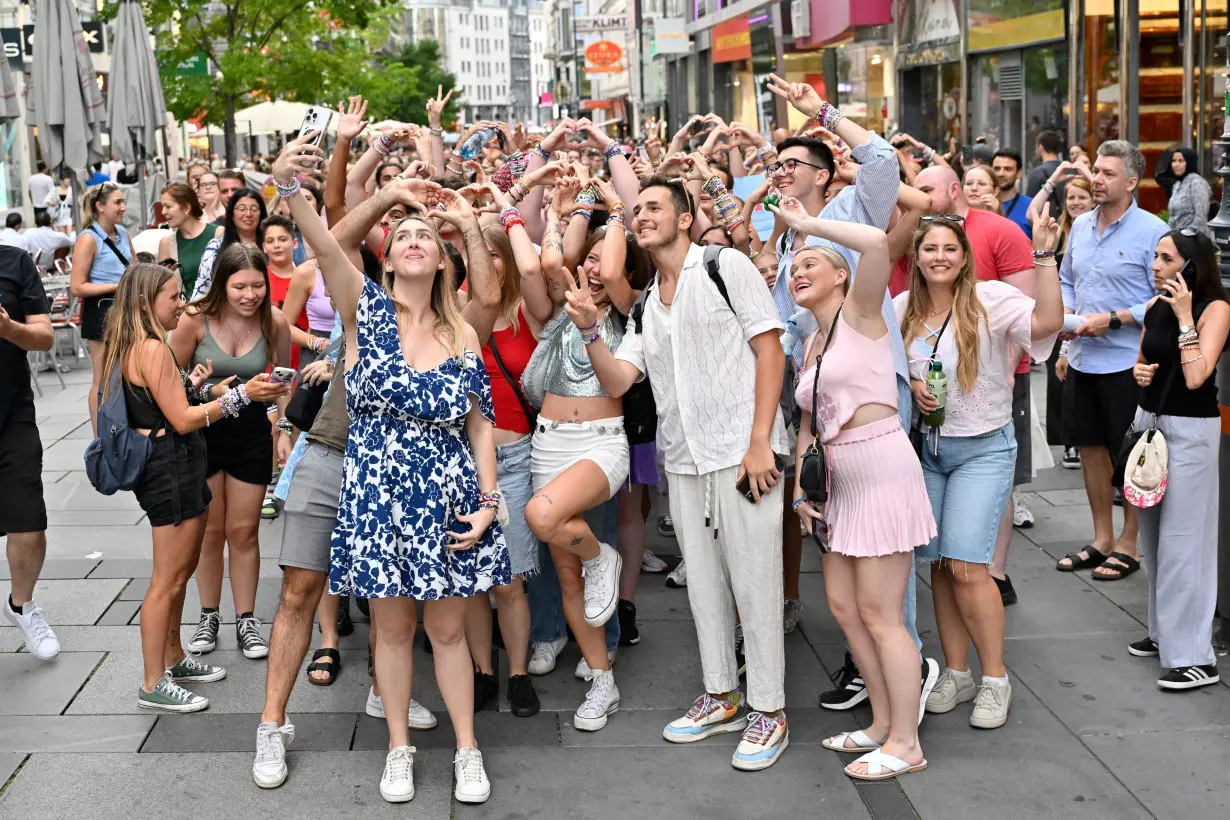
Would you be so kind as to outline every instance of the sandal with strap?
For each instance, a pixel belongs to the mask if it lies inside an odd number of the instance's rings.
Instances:
[[[867,781],[879,781],[891,779],[901,775],[919,771],[926,769],[928,764],[925,758],[919,763],[912,765],[901,759],[876,750],[862,756],[844,769],[845,773],[851,778]],[[851,767],[861,762],[866,765],[867,769],[866,773],[852,772]]]
[[[1101,565],[1107,560],[1108,556],[1102,553],[1091,545],[1086,545],[1080,552],[1070,553],[1059,560],[1068,559],[1071,563],[1068,567],[1057,562],[1056,569],[1061,572],[1073,572],[1086,569],[1091,569]],[[1087,554],[1082,557],[1082,553]]]
[[[822,746],[827,749],[838,752],[855,753],[863,753],[877,751],[882,745],[876,742],[862,730],[858,730],[851,732],[843,732],[822,741]],[[851,747],[846,745],[847,741],[851,741],[857,745]]]
[[[312,656],[312,662],[308,666],[306,670],[309,683],[320,686],[331,686],[336,680],[341,670],[341,659],[340,652],[333,648],[322,648],[315,651]],[[324,680],[317,679],[312,677],[312,672],[327,672],[330,676]],[[323,658],[328,662],[319,660]]]
[[[1096,572],[1092,573],[1092,579],[1099,581],[1116,581],[1121,580],[1131,575],[1140,569],[1140,562],[1135,558],[1120,552],[1113,552],[1107,558],[1107,562],[1101,565],[1101,569],[1108,571],[1102,573]],[[1109,563],[1110,558],[1119,563],[1115,564]],[[1108,574],[1112,571],[1116,574]]]

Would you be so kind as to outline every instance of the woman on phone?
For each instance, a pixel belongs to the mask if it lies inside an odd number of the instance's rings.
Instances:
[[[1216,247],[1204,232],[1189,227],[1163,235],[1156,248],[1152,274],[1160,295],[1151,302],[1144,317],[1141,346],[1133,374],[1142,389],[1134,426],[1139,431],[1155,425],[1167,441],[1168,461],[1165,496],[1152,506],[1125,489],[1126,500],[1139,506],[1141,549],[1148,568],[1149,598],[1147,636],[1129,645],[1129,653],[1140,658],[1159,656],[1164,673],[1156,683],[1167,690],[1189,690],[1219,682],[1211,631],[1217,596],[1219,487],[1218,450],[1220,431],[1215,370],[1230,331],[1230,300],[1218,274]]]
[[[473,665],[465,637],[467,599],[511,581],[508,552],[495,515],[499,504],[490,381],[481,361],[477,333],[463,320],[445,264],[444,248],[434,224],[418,216],[402,219],[386,238],[382,250],[383,290],[357,270],[304,198],[295,174],[315,174],[322,153],[307,134],[289,143],[273,167],[278,191],[316,252],[346,333],[345,382],[351,415],[337,525],[332,544],[330,592],[367,598],[376,632],[375,667],[391,739],[379,791],[387,802],[406,802],[414,797],[413,754],[407,723],[412,675],[412,647],[417,618],[416,599],[424,602],[424,626],[432,641],[437,679],[456,735],[455,796],[460,802],[481,803],[489,798],[491,788],[474,733]],[[435,204],[466,213],[470,207],[455,193],[416,179],[412,188]]]
[[[114,303],[116,289],[125,269],[134,258],[129,236],[122,223],[126,208],[124,193],[118,185],[107,182],[86,190],[83,200],[83,211],[90,223],[79,235],[73,248],[71,260],[70,292],[81,300],[81,335],[87,342],[92,366],[92,383],[87,397],[92,429],[96,430],[98,407],[98,389],[102,379],[103,340],[109,311]]]
[[[214,651],[221,620],[219,609],[222,587],[224,545],[229,545],[229,570],[236,615],[236,638],[246,659],[265,658],[269,649],[254,613],[259,567],[258,528],[262,501],[271,478],[274,447],[266,405],[258,401],[245,407],[237,417],[210,426],[205,432],[208,483],[213,496],[197,580],[202,609],[189,649],[200,654]],[[262,254],[252,246],[236,243],[220,254],[210,292],[187,310],[170,342],[178,362],[185,367],[193,364],[209,366],[217,383],[248,381],[272,366],[286,365],[290,357],[290,332],[284,315],[271,304],[266,263]],[[289,435],[278,429],[276,448],[279,460],[284,462],[290,451]],[[288,398],[284,391],[276,406],[279,420],[283,417]]]
[[[223,228],[207,224],[203,219],[203,210],[196,192],[188,183],[177,181],[165,186],[161,193],[161,202],[168,226],[175,232],[159,241],[158,258],[160,262],[174,261],[178,263],[178,270],[185,294],[192,294],[195,290],[195,285],[205,248],[211,240],[223,234]]]
[[[212,272],[218,253],[236,242],[263,247],[263,233],[261,226],[266,216],[265,201],[255,190],[243,188],[234,192],[227,207],[222,236],[216,236],[207,244],[202,256],[195,285],[188,301],[196,301],[208,292],[212,279]]]
[[[194,368],[191,380],[183,375],[168,344],[168,334],[177,329],[184,307],[179,280],[171,270],[157,264],[137,263],[129,268],[119,282],[106,333],[102,364],[105,372],[122,374],[119,384],[108,378],[103,395],[122,388],[130,427],[152,439],[152,452],[134,493],[151,526],[153,538],[153,572],[142,606],[141,637],[145,673],[137,697],[138,707],[170,712],[192,712],[208,708],[208,700],[183,688],[180,683],[216,681],[226,676],[225,669],[205,664],[185,652],[180,642],[180,623],[187,581],[197,566],[212,492],[206,483],[206,452],[200,431],[243,412],[243,408],[284,397],[287,386],[268,383],[263,373],[252,376],[246,384],[202,386],[211,373],[208,364]]]

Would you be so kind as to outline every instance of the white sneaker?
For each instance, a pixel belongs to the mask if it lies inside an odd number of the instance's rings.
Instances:
[[[530,675],[539,676],[548,674],[555,669],[559,652],[566,646],[568,638],[566,634],[553,641],[547,642],[533,642],[531,648],[531,656],[528,662],[527,670]]]
[[[1011,684],[1007,681],[1001,683],[989,680],[984,676],[976,697],[969,722],[973,728],[992,729],[1003,726],[1007,720],[1011,699]]]
[[[616,611],[618,600],[618,584],[622,566],[622,558],[614,548],[607,544],[599,542],[599,555],[592,559],[582,561],[584,581],[584,618],[591,627],[602,627]]]
[[[685,561],[681,560],[675,569],[667,575],[666,586],[670,588],[687,588],[686,565]]]
[[[587,681],[591,681],[594,675],[593,671],[582,656],[575,669],[574,676],[578,679]],[[617,657],[618,647],[607,649],[609,666],[613,668]]]
[[[3,602],[4,613],[8,620],[23,631],[25,648],[33,655],[42,660],[50,660],[56,657],[60,651],[60,644],[57,637],[45,619],[41,609],[32,600],[25,603],[20,614],[13,611],[10,598]]]
[[[394,803],[409,802],[415,795],[412,766],[416,749],[412,746],[399,746],[389,751],[386,760],[386,764],[379,786],[381,795],[387,802]]]
[[[455,797],[458,802],[477,804],[486,802],[490,796],[491,785],[485,770],[481,753],[477,748],[465,748],[457,750],[454,762],[455,784]]]
[[[1032,528],[1035,523],[1034,517],[1029,509],[1023,501],[1019,493],[1014,492],[1012,495],[1013,511],[1013,526],[1019,528],[1025,529]]]
[[[597,731],[605,727],[609,715],[619,710],[620,696],[611,670],[595,673],[585,700],[574,714],[574,725],[576,729],[584,731]]]
[[[649,550],[645,549],[643,554],[642,561],[641,572],[645,573],[657,574],[667,571],[668,565]]]
[[[411,698],[409,710],[409,727],[418,730],[428,730],[436,727],[438,722],[433,713]],[[369,688],[369,693],[365,708],[366,715],[383,720],[385,715],[382,699],[379,695],[375,694],[374,687]]]
[[[266,789],[277,788],[285,782],[288,772],[285,760],[286,748],[294,739],[295,731],[294,726],[288,722],[279,727],[276,723],[269,722],[258,725],[257,750],[253,766],[253,779],[258,787]]]

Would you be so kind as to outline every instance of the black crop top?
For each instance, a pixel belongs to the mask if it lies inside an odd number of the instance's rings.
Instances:
[[[146,387],[134,387],[125,379],[123,383],[129,427],[135,429],[144,429],[155,430],[164,424],[165,417],[152,395]]]
[[[1146,362],[1159,365],[1149,385],[1142,389],[1138,405],[1146,411],[1157,414],[1184,417],[1210,418],[1219,416],[1217,401],[1216,371],[1198,388],[1192,390],[1187,387],[1183,376],[1178,345],[1179,323],[1170,305],[1159,298],[1145,313],[1141,353]],[[1193,319],[1197,323],[1210,302],[1193,300]],[[1162,398],[1166,383],[1173,373],[1173,382],[1163,407]]]

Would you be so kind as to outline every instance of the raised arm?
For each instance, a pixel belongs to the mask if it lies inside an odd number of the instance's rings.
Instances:
[[[1054,256],[1054,250],[1058,241],[1059,228],[1057,222],[1050,215],[1050,203],[1046,203],[1034,227],[1033,238],[1035,269],[1034,293],[1035,307],[1031,320],[1031,334],[1033,339],[1038,340],[1052,336],[1063,328],[1064,304],[1058,269]]]
[[[626,206],[612,186],[603,180],[594,183],[607,205],[609,213],[605,235],[602,244],[600,271],[604,286],[612,304],[624,317],[628,316],[639,293],[630,286],[626,273],[627,249],[627,234],[625,222]]]
[[[338,103],[339,119],[337,127],[335,148],[330,160],[324,193],[326,214],[329,225],[335,225],[342,221],[347,211],[346,194],[347,170],[352,142],[368,124],[364,118],[368,103],[360,96],[349,97],[348,103]]]
[[[891,267],[908,253],[913,241],[914,234],[920,223],[921,217],[931,209],[932,203],[929,195],[902,182],[899,187],[897,204],[903,209],[898,218],[897,223],[888,233],[889,253],[888,260]]]
[[[587,133],[589,145],[603,151],[610,174],[610,183],[623,202],[634,202],[640,190],[639,181],[622,150],[616,151],[617,143],[600,128],[587,119],[583,118],[577,122],[578,131]]]
[[[548,321],[556,310],[548,293],[539,256],[527,231],[520,213],[510,203],[506,195],[493,183],[488,183],[487,188],[496,204],[501,210],[502,221],[505,212],[510,210],[520,218],[512,220],[505,230],[512,248],[521,284],[521,292],[528,318],[540,327]]]
[[[430,161],[437,174],[442,174],[445,166],[442,123],[443,112],[456,88],[452,89],[445,95],[441,85],[438,85],[437,94],[434,99],[429,99],[426,104],[431,141],[431,148]]]
[[[455,226],[462,237],[466,254],[468,279],[466,292],[469,298],[462,312],[463,316],[476,332],[480,348],[488,341],[499,313],[501,294],[500,282],[491,259],[490,252],[482,235],[476,215],[469,202],[457,191],[437,187],[434,191],[434,204],[446,206],[444,210],[433,210],[433,214]],[[467,190],[477,192],[476,188]]]

